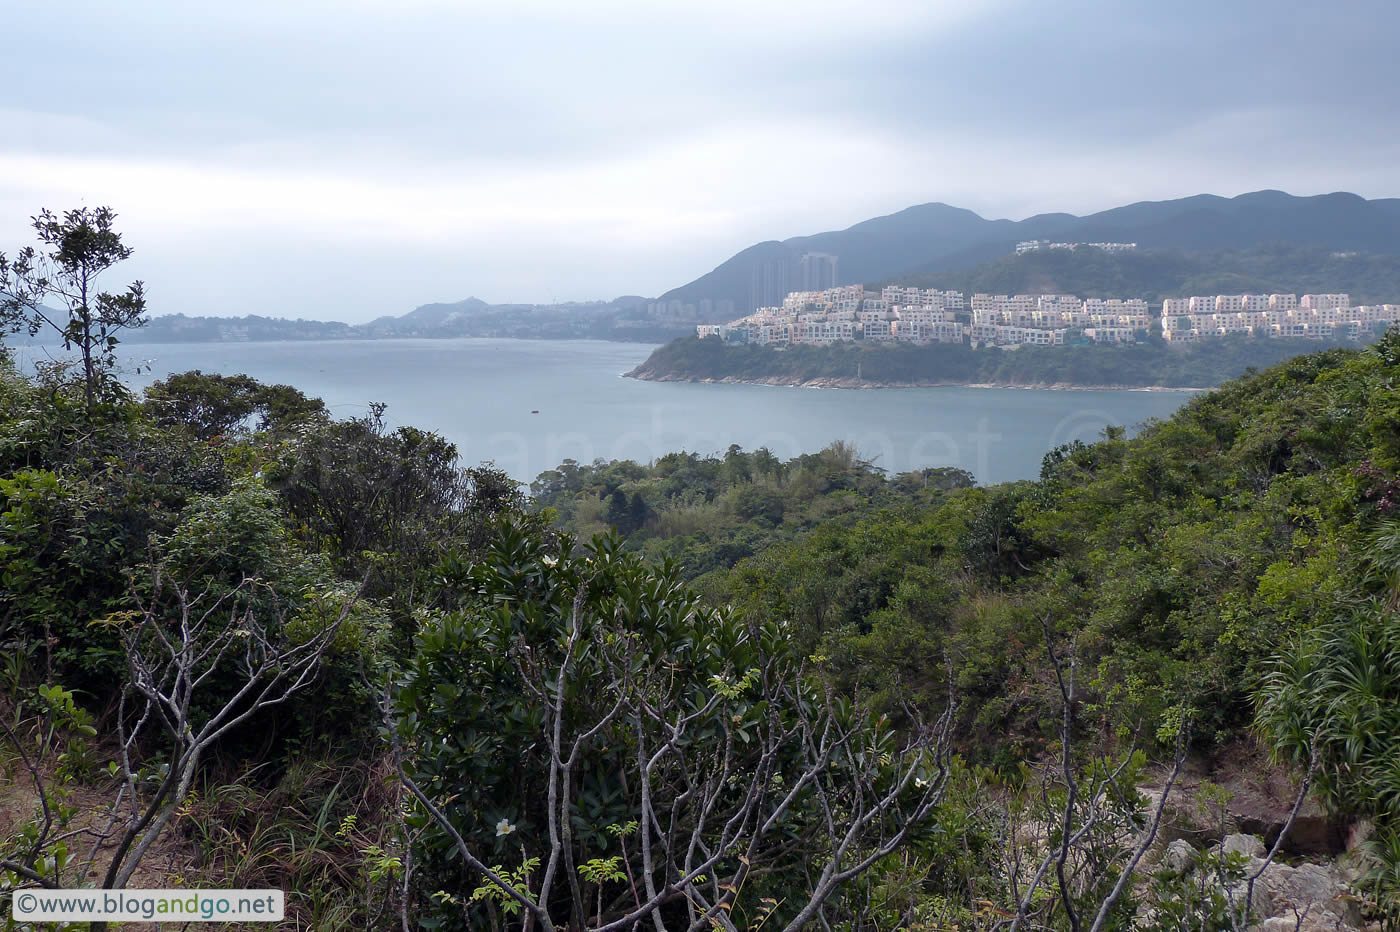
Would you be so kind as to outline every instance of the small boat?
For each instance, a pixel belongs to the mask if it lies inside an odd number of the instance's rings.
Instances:
[[[532,414],[538,414],[541,412],[537,409],[535,409],[530,412]]]

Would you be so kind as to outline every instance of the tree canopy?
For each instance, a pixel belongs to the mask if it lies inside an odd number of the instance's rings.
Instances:
[[[142,326],[146,306],[143,282],[132,282],[123,293],[98,291],[98,279],[107,271],[133,254],[114,227],[116,213],[109,207],[72,209],[59,217],[46,210],[31,219],[40,247],[25,246],[10,258],[0,252],[0,334],[25,330],[32,336],[45,328],[62,340],[65,348],[78,348],[83,368],[85,401],[89,412],[105,391],[118,386],[107,376],[115,365],[115,350],[120,330]],[[49,308],[46,302],[58,303],[58,309]]]

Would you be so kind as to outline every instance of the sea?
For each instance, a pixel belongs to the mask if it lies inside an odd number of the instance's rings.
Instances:
[[[123,380],[134,389],[187,370],[248,375],[267,383],[285,383],[324,400],[335,417],[366,416],[372,403],[386,403],[385,420],[391,426],[410,425],[439,432],[456,445],[464,463],[490,462],[524,483],[563,462],[626,459],[647,463],[673,450],[719,455],[735,444],[749,451],[764,446],[783,459],[820,450],[838,439],[854,446],[862,458],[893,474],[931,466],[959,466],[986,484],[1037,477],[1046,451],[1072,440],[1093,441],[1111,424],[1135,432],[1150,420],[1168,417],[1193,395],[1188,391],[1072,390],[947,387],[898,389],[848,389],[639,381],[622,375],[645,359],[655,347],[636,343],[465,338],[120,345],[118,352]],[[14,346],[22,367],[59,355],[52,346]]]

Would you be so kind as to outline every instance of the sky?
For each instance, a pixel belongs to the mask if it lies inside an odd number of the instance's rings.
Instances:
[[[1046,211],[1090,212],[1136,201],[1275,188],[1302,195],[1344,190],[1370,197],[1400,196],[1400,74],[1394,67],[1400,8],[1393,0],[1338,0],[1323,5],[1255,0],[1174,0],[1170,3],[992,0],[806,0],[802,4],[746,0],[512,0],[506,4],[423,0],[252,0],[207,4],[176,0],[14,3],[0,8],[0,252],[30,243],[29,217],[42,208],[111,205],[134,258],[112,272],[112,289],[143,278],[152,313],[279,316],[359,322],[436,301],[546,302],[657,294],[699,276],[751,243],[832,229],[935,200],[1012,220]]]

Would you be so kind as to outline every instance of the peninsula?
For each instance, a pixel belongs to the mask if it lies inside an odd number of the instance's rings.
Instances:
[[[781,306],[767,307],[725,325],[698,325],[696,337],[674,341],[658,349],[628,376],[655,381],[717,381],[831,387],[910,387],[970,385],[1052,388],[1203,388],[1328,344],[1351,345],[1372,340],[1400,320],[1400,304],[1353,305],[1347,294],[1214,295],[1164,299],[1154,317],[1145,299],[1084,299],[1066,295],[972,295],[968,313],[961,292],[889,287],[878,293],[850,286],[788,294]]]
[[[854,344],[774,346],[730,344],[711,338],[684,337],[656,349],[648,359],[625,375],[639,380],[761,384],[827,388],[1000,387],[1064,389],[1139,389],[1178,390],[1210,388],[1254,370],[1328,346],[1357,344],[1289,338],[1267,339],[1241,335],[1175,348],[1156,341],[1118,345],[1022,346],[1014,350],[958,344],[901,344],[877,346]]]

